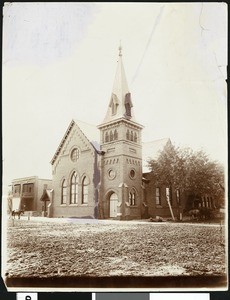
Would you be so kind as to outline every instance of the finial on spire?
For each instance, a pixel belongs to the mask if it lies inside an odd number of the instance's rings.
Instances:
[[[120,45],[118,49],[119,51],[119,56],[122,56],[122,49],[121,42],[120,40]]]

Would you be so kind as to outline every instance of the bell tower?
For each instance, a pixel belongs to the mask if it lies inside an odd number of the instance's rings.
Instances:
[[[101,160],[101,178],[99,211],[101,218],[126,219],[137,219],[141,217],[142,203],[142,144],[141,133],[143,126],[136,122],[133,111],[133,105],[124,70],[122,59],[122,48],[119,46],[119,56],[115,78],[107,112],[105,117],[103,123],[98,126],[100,133],[101,151],[103,154]]]

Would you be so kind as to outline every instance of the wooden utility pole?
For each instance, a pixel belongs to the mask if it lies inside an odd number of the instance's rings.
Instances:
[[[170,211],[173,221],[175,221],[175,219],[172,208],[170,201],[170,195],[171,197],[170,193],[170,189],[168,188],[166,188],[166,199],[168,203]]]

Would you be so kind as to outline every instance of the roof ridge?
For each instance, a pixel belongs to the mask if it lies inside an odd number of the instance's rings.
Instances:
[[[96,124],[92,124],[78,119],[73,118],[72,120],[75,122],[78,122],[83,123],[88,125],[93,126],[96,128],[97,128],[97,125]]]

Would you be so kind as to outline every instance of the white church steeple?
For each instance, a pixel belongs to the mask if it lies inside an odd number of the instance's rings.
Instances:
[[[119,58],[118,60],[116,73],[112,90],[112,93],[107,112],[106,116],[103,122],[103,123],[107,123],[113,121],[117,119],[124,118],[135,122],[132,109],[133,105],[131,99],[131,94],[129,90],[127,82],[123,64],[122,59],[122,48],[120,45],[119,50]]]

